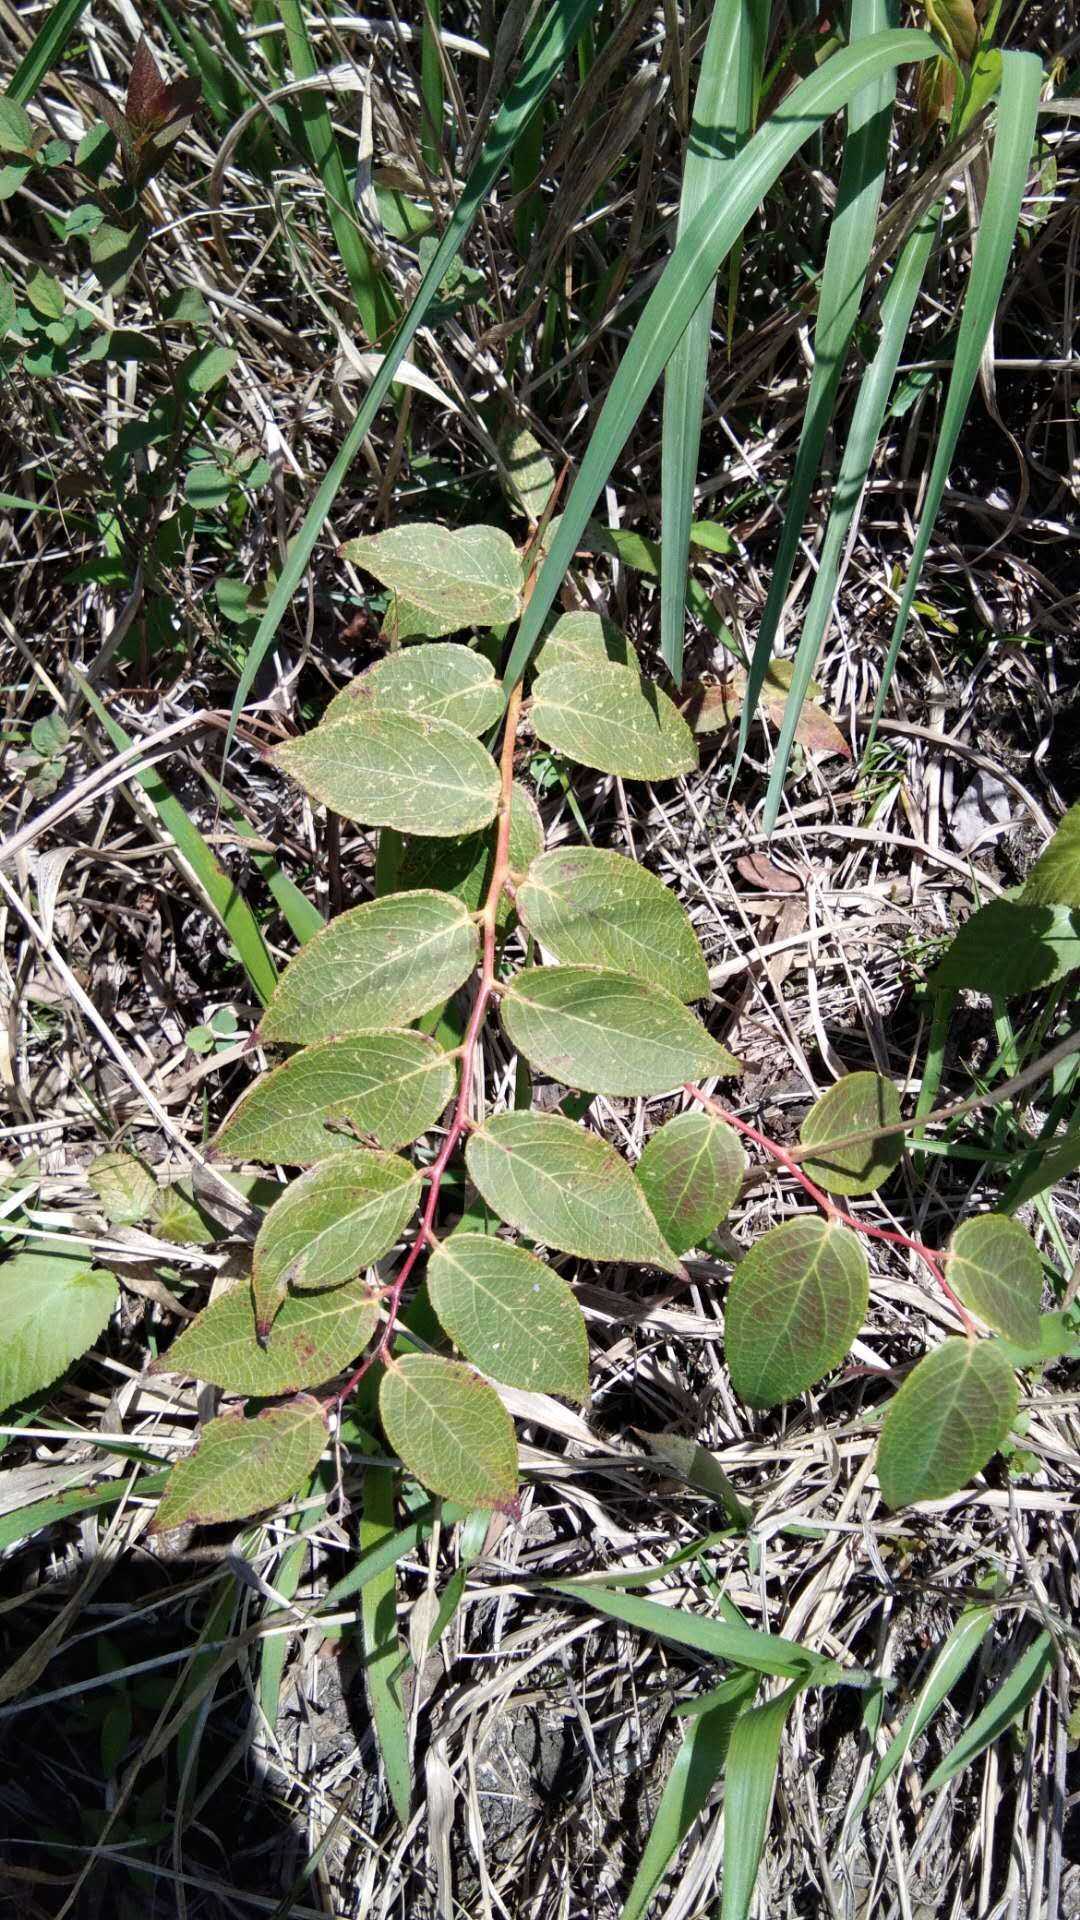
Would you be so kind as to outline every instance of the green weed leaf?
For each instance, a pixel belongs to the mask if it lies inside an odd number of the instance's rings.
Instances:
[[[1031,1237],[1019,1223],[1005,1215],[990,1213],[964,1220],[953,1233],[947,1251],[947,1279],[962,1301],[989,1326],[1023,1350],[1039,1346],[1042,1269],[1040,1257]]]
[[[469,734],[478,735],[496,724],[503,709],[503,692],[487,659],[463,645],[451,643],[443,645],[422,644],[390,654],[364,671],[334,698],[323,717],[324,722],[348,716],[368,707],[383,711],[407,712],[452,722]]]
[[[391,1149],[412,1143],[436,1122],[450,1098],[456,1077],[454,1062],[426,1035],[403,1029],[354,1034],[346,1039],[323,1042],[304,1050],[255,1082],[232,1110],[217,1136],[215,1147],[223,1157],[306,1166],[356,1145],[354,1134],[369,1135],[379,1147]]]
[[[878,1452],[878,1471],[882,1494],[889,1507],[896,1509],[917,1501],[941,1498],[963,1487],[990,1460],[1007,1436],[1018,1407],[1018,1390],[1011,1362],[996,1342],[951,1338],[918,1362],[886,1409]]]
[[[247,1283],[233,1286],[200,1312],[162,1357],[152,1363],[151,1372],[190,1376],[244,1395],[270,1397],[326,1383],[340,1373],[365,1348],[378,1322],[378,1302],[362,1279],[326,1292],[286,1297],[265,1347],[257,1339],[252,1293]]]
[[[506,1506],[515,1499],[518,1481],[516,1440],[512,1421],[495,1390],[465,1365],[439,1356],[413,1353],[388,1364],[379,1395],[379,1413],[388,1440],[409,1471],[433,1492],[471,1507]]]
[[[627,1095],[659,1093],[708,1076],[737,1073],[740,1066],[675,996],[632,975],[585,967],[531,967],[514,975],[499,1004],[504,1028],[513,1045],[533,1064],[565,1084],[593,1092]]]
[[[352,1279],[392,1247],[419,1203],[420,1174],[399,1156],[357,1149],[317,1165],[290,1185],[264,1219],[255,1243],[252,1276],[257,1322],[261,1330],[269,1326],[289,1287],[301,1292],[334,1287]]]
[[[491,1118],[469,1138],[466,1152],[467,1168],[480,1193],[497,1214],[533,1238],[557,1250],[600,1261],[626,1261],[680,1274],[680,1264],[662,1237],[644,1195],[628,1165],[606,1141],[561,1116],[506,1111]]]
[[[387,586],[419,617],[419,624],[400,627],[402,639],[414,632],[435,639],[470,626],[491,627],[509,623],[518,617],[522,603],[522,569],[519,554],[507,533],[485,525],[453,530],[433,523],[413,523],[353,540],[343,546],[343,556]]]
[[[99,1155],[87,1169],[87,1178],[107,1218],[115,1225],[133,1225],[149,1216],[154,1207],[159,1191],[152,1173],[133,1155],[118,1151]]]
[[[1049,843],[1031,869],[1021,893],[1021,902],[1027,906],[1056,905],[1080,908],[1080,801],[1069,809]]]
[[[675,1115],[651,1136],[636,1167],[637,1178],[666,1241],[679,1256],[703,1242],[728,1213],[739,1192],[746,1164],[745,1155],[737,1135],[726,1123],[705,1112],[689,1111]]]
[[[207,346],[194,350],[179,367],[177,377],[180,388],[191,398],[200,399],[226,379],[236,364],[239,355],[233,349],[217,346]]]
[[[929,980],[934,990],[968,988],[1003,1000],[1055,983],[1080,967],[1080,911],[1059,905],[1029,905],[1023,900],[997,899],[979,908],[961,927]]]
[[[307,1483],[326,1444],[327,1432],[323,1409],[316,1400],[303,1395],[286,1406],[266,1409],[250,1420],[230,1414],[210,1421],[202,1430],[197,1449],[172,1469],[150,1530],[158,1534],[186,1523],[209,1524],[244,1518],[279,1505]]]
[[[588,1341],[582,1312],[566,1282],[529,1251],[483,1233],[457,1232],[441,1244],[429,1260],[426,1279],[430,1300],[442,1324],[464,1355],[487,1373],[510,1386],[561,1395],[582,1403],[588,1398]]]
[[[900,1118],[899,1094],[892,1083],[872,1071],[847,1074],[818,1099],[801,1126],[800,1139],[803,1147],[815,1147],[850,1134],[896,1124]],[[835,1149],[820,1158],[806,1159],[804,1169],[810,1178],[831,1193],[853,1196],[873,1192],[888,1178],[902,1157],[904,1137],[898,1133]]]
[[[665,694],[641,677],[636,669],[598,661],[574,661],[545,670],[534,683],[530,717],[534,731],[544,743],[584,766],[606,773],[653,781],[670,779],[697,766],[697,751],[689,726]]]
[[[385,826],[449,838],[481,828],[494,818],[499,796],[499,774],[491,755],[476,739],[451,722],[354,703],[351,710],[278,748],[273,758],[308,794],[347,818],[371,826]]]
[[[260,1032],[263,1040],[305,1043],[414,1019],[454,993],[474,968],[478,953],[478,932],[464,903],[451,895],[424,890],[386,896],[344,913],[302,948],[286,969],[263,1017]]]
[[[701,998],[709,992],[708,969],[687,913],[672,891],[649,871],[619,854],[571,845],[543,855],[532,864],[516,895],[517,912],[528,931],[559,961],[565,964],[609,967],[661,985],[683,1002]]]
[[[545,639],[537,655],[536,666],[538,673],[554,667],[570,664],[610,663],[637,668],[637,657],[627,638],[610,619],[589,611],[574,611],[561,616]]]
[[[88,1258],[45,1244],[33,1251],[19,1252],[0,1265],[0,1324],[4,1328],[0,1349],[0,1410],[4,1410],[54,1381],[101,1336],[117,1303],[117,1283],[112,1273],[92,1267]]]
[[[25,153],[31,148],[33,137],[33,124],[23,108],[10,98],[0,97],[0,151],[6,152]]]
[[[725,1315],[727,1358],[735,1391],[752,1405],[770,1407],[790,1399],[818,1381],[843,1359],[865,1317],[868,1301],[868,1266],[860,1241],[853,1231],[815,1216],[802,1216],[767,1231],[734,1270]]]

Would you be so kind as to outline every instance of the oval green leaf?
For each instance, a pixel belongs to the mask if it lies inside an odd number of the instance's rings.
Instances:
[[[466,1358],[506,1385],[560,1395],[583,1403],[588,1397],[588,1341],[583,1314],[567,1283],[531,1252],[484,1233],[457,1232],[441,1244],[428,1262],[426,1281],[431,1302],[442,1325]]]
[[[537,672],[572,663],[607,662],[637,668],[637,658],[627,638],[611,620],[590,611],[575,611],[561,615],[545,639],[536,657]]]
[[[380,1389],[379,1412],[387,1439],[409,1471],[433,1492],[469,1507],[506,1507],[515,1499],[518,1483],[517,1446],[512,1422],[496,1391],[468,1367],[440,1356],[413,1353],[389,1363]]]
[[[1005,1000],[1053,984],[1080,968],[1080,910],[1054,905],[1027,905],[1021,900],[997,899],[979,908],[960,928],[929,980],[934,990],[968,988]]]
[[[669,779],[697,767],[697,750],[690,728],[666,695],[630,667],[590,659],[552,667],[538,676],[534,686],[530,716],[534,731],[544,743],[582,765],[606,773],[652,781]]]
[[[952,1236],[946,1253],[947,1280],[963,1302],[987,1324],[1022,1349],[1034,1349],[1039,1344],[1042,1285],[1042,1265],[1036,1246],[1024,1228],[1010,1216],[989,1213],[962,1221]]]
[[[166,1354],[151,1364],[150,1372],[186,1375],[241,1394],[264,1398],[323,1384],[344,1370],[367,1345],[379,1319],[379,1302],[363,1279],[323,1293],[289,1295],[279,1310],[266,1346],[258,1341],[252,1292],[248,1284],[235,1285],[202,1310],[174,1342]]]
[[[1006,1439],[1018,1408],[1018,1387],[1010,1361],[996,1342],[951,1338],[918,1362],[886,1409],[878,1450],[877,1467],[882,1494],[889,1508],[896,1509],[917,1501],[942,1498],[962,1488],[988,1461]]]
[[[482,1196],[500,1217],[547,1246],[588,1259],[647,1265],[681,1276],[681,1266],[662,1236],[642,1190],[627,1163],[607,1142],[564,1117],[522,1111],[497,1114],[470,1136],[466,1150],[467,1169]]]
[[[667,1243],[680,1255],[703,1242],[728,1213],[739,1192],[747,1162],[741,1144],[732,1128],[707,1112],[689,1111],[674,1116],[652,1135],[636,1167],[637,1178]]]
[[[522,604],[522,562],[511,538],[500,529],[483,525],[451,530],[433,523],[413,523],[347,542],[342,550],[344,556],[396,593],[410,608],[409,630],[435,639],[470,626],[492,627],[516,620]]]
[[[522,970],[511,980],[500,1001],[501,1018],[510,1041],[531,1063],[565,1084],[588,1091],[619,1095],[656,1094],[708,1076],[738,1073],[739,1065],[674,995],[631,975],[584,967],[535,967]]]
[[[363,705],[276,749],[274,759],[304,790],[331,809],[356,822],[449,838],[481,828],[494,818],[499,796],[499,775],[493,759],[479,741],[450,722]]]
[[[503,708],[503,693],[488,659],[464,646],[453,644],[423,644],[396,651],[365,670],[332,700],[323,717],[323,723],[355,713],[366,706],[388,711],[407,712],[449,721],[471,734],[479,734],[497,723]]]
[[[734,1270],[725,1315],[726,1355],[734,1388],[751,1406],[770,1407],[790,1399],[818,1381],[843,1359],[865,1317],[868,1300],[868,1264],[858,1237],[846,1227],[809,1215],[789,1220],[766,1232]]]
[[[904,1149],[904,1135],[898,1132],[875,1138],[874,1129],[896,1125],[901,1118],[899,1094],[892,1082],[869,1070],[846,1074],[815,1103],[801,1126],[801,1145],[815,1148],[858,1132],[868,1136],[864,1141],[840,1147],[802,1162],[807,1175],[828,1192],[850,1196],[863,1195],[878,1189],[898,1165]]]
[[[308,1482],[328,1441],[324,1411],[315,1399],[303,1396],[285,1406],[266,1409],[250,1420],[231,1414],[212,1420],[203,1429],[196,1449],[172,1469],[150,1530],[158,1534],[186,1523],[209,1524],[244,1518],[279,1505]]]
[[[90,1259],[44,1244],[37,1250],[17,1253],[0,1265],[0,1411],[51,1384],[93,1345],[105,1329],[117,1302],[118,1290],[114,1274],[91,1266]]]
[[[517,893],[516,907],[523,924],[548,952],[564,964],[608,967],[660,984],[686,1003],[709,993],[708,968],[688,916],[675,894],[650,872],[617,853],[571,845],[542,855],[532,863]]]
[[[261,1020],[261,1039],[303,1044],[410,1021],[447,998],[462,984],[477,963],[479,935],[466,904],[449,894],[420,890],[374,900],[341,915],[300,949],[283,974]]]
[[[1021,901],[1028,906],[1057,905],[1080,909],[1080,801],[1070,807],[1050,841],[1030,871],[1021,893]]]
[[[260,1078],[245,1092],[224,1123],[215,1142],[216,1151],[227,1158],[305,1166],[357,1145],[350,1128],[388,1150],[411,1143],[432,1127],[446,1106],[455,1085],[456,1065],[431,1038],[406,1028],[356,1034],[347,1038],[324,1041],[302,1051]]]
[[[266,1215],[255,1242],[251,1277],[259,1329],[267,1329],[288,1288],[301,1291],[331,1288],[351,1280],[393,1246],[418,1204],[421,1184],[419,1172],[399,1156],[356,1149],[318,1164],[294,1182]]]

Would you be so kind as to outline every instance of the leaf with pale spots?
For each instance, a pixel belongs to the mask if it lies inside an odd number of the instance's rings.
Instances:
[[[660,1127],[647,1144],[636,1168],[637,1177],[668,1244],[680,1255],[702,1244],[727,1215],[740,1190],[746,1163],[741,1143],[730,1126],[707,1112],[688,1111],[677,1115]]]
[[[211,1421],[203,1428],[196,1450],[172,1468],[150,1530],[157,1534],[187,1523],[210,1524],[245,1518],[279,1505],[307,1483],[328,1441],[324,1411],[316,1400],[303,1395],[287,1405],[264,1410],[251,1420],[231,1414]]]
[[[494,817],[499,797],[499,772],[486,748],[453,722],[353,702],[350,710],[276,749],[274,759],[312,797],[348,819],[367,825],[418,831],[438,837],[451,837],[481,828]]]
[[[567,1283],[532,1253],[488,1234],[459,1231],[441,1244],[428,1262],[426,1281],[431,1304],[448,1334],[466,1357],[495,1378],[511,1386],[560,1395],[583,1403],[588,1397],[588,1341],[583,1315]]]
[[[534,685],[530,717],[535,734],[547,745],[587,768],[631,778],[662,782],[697,766],[697,751],[689,727],[667,696],[641,676],[635,668],[591,659],[553,666],[539,675]]]
[[[1007,1437],[1018,1409],[1019,1393],[1012,1364],[997,1341],[951,1338],[918,1362],[886,1409],[878,1450],[877,1464],[882,1496],[893,1510],[916,1501],[943,1498],[961,1488],[985,1466]]]
[[[390,1029],[325,1041],[303,1050],[254,1082],[224,1121],[214,1146],[222,1157],[304,1166],[355,1147],[357,1135],[368,1135],[378,1146],[389,1149],[409,1144],[432,1127],[450,1100],[456,1077],[456,1065],[432,1039],[408,1029]]]
[[[740,1064],[710,1036],[695,1015],[665,989],[627,974],[585,967],[537,967],[521,970],[509,983],[500,1002],[501,1016],[508,1038],[530,1063],[570,1086],[593,1092],[621,1095],[656,1094],[707,1076],[738,1073]]]
[[[562,964],[608,967],[659,983],[684,1002],[704,997],[709,991],[708,969],[688,915],[674,893],[653,874],[618,853],[569,845],[542,855],[532,863],[517,893],[516,905],[522,924]]]
[[[875,1129],[895,1126],[900,1120],[900,1097],[894,1084],[870,1070],[847,1074],[818,1099],[801,1125],[800,1138],[803,1147],[823,1150],[803,1162],[806,1175],[830,1193],[852,1196],[867,1194],[882,1185],[898,1164],[905,1146],[902,1132],[875,1135]],[[827,1150],[826,1143],[860,1132],[868,1137],[856,1143]]]
[[[868,1265],[857,1235],[849,1229],[816,1216],[802,1216],[766,1231],[734,1269],[725,1312],[726,1355],[735,1392],[754,1406],[777,1406],[817,1382],[844,1358],[865,1317],[868,1301]]]
[[[352,1279],[391,1248],[418,1205],[421,1176],[408,1162],[396,1155],[356,1149],[318,1164],[294,1182],[266,1215],[255,1242],[251,1279],[259,1329],[268,1328],[289,1288],[298,1292],[332,1288]]]
[[[511,538],[500,529],[481,525],[457,530],[423,522],[403,525],[345,543],[343,555],[395,593],[423,619],[418,630],[435,639],[470,626],[490,627],[507,624],[517,618],[522,606],[522,562]]]
[[[326,1292],[289,1295],[281,1307],[265,1347],[257,1338],[252,1290],[248,1284],[235,1285],[202,1310],[173,1343],[166,1354],[152,1363],[151,1372],[189,1376],[246,1395],[270,1397],[324,1384],[348,1367],[369,1341],[379,1318],[378,1302],[364,1280],[359,1280]]]
[[[512,1422],[495,1390],[468,1367],[441,1356],[415,1353],[402,1356],[387,1367],[379,1395],[380,1418],[388,1441],[411,1473],[433,1492],[469,1507],[506,1507],[514,1500],[518,1486],[517,1446]]]
[[[476,964],[480,939],[466,903],[449,894],[422,889],[374,900],[341,915],[299,950],[283,974],[261,1021],[262,1040],[307,1043],[411,1020],[443,1001],[462,984]]]
[[[637,656],[626,637],[611,619],[589,611],[574,611],[562,615],[548,634],[537,654],[535,663],[538,674],[554,667],[573,663],[608,662],[637,669]]]
[[[387,711],[406,712],[452,722],[470,734],[480,734],[497,723],[503,708],[503,693],[488,659],[464,646],[452,643],[414,646],[392,653],[365,670],[332,700],[323,717],[323,723],[353,714],[366,707]]]
[[[1005,1215],[990,1213],[964,1220],[953,1233],[946,1252],[946,1273],[950,1285],[965,1305],[1021,1349],[1034,1349],[1039,1343],[1043,1264],[1032,1238],[1016,1220]]]

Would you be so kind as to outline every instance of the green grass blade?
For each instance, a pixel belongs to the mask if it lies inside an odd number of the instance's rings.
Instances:
[[[325,918],[301,890],[283,870],[275,857],[260,845],[251,849],[252,863],[266,884],[282,915],[299,944],[303,945],[326,925]],[[261,838],[232,797],[205,769],[201,769],[204,778],[214,794],[223,815],[240,838],[258,842]]]
[[[763,829],[771,833],[778,816],[791,749],[802,708],[832,614],[841,562],[851,524],[860,509],[864,488],[913,311],[936,234],[940,209],[934,208],[908,237],[882,303],[880,338],[875,355],[862,380],[841,463],[812,593],[796,655],[766,798]],[[772,638],[769,634],[767,651],[771,654]]]
[[[575,1599],[634,1628],[756,1672],[804,1679],[813,1671],[815,1656],[799,1644],[740,1624],[721,1621],[625,1593],[588,1580],[544,1582],[545,1588]]]
[[[194,822],[155,768],[132,773],[149,797],[178,854],[197,881],[207,901],[231,939],[253,989],[264,1005],[269,1000],[277,983],[277,970],[253,914],[234,882],[222,868]],[[134,743],[120,724],[110,715],[94,689],[77,673],[74,680],[116,748],[128,748]]]
[[[421,45],[421,97],[423,114],[421,134],[421,152],[425,165],[436,178],[441,170],[441,146],[445,100],[442,64],[440,56],[441,0],[422,0],[423,14]]]
[[[396,1615],[396,1577],[393,1562],[361,1588],[361,1622],[365,1669],[373,1721],[390,1795],[400,1822],[407,1826],[410,1813],[412,1782],[407,1721],[395,1676],[401,1666],[401,1654]],[[367,1467],[364,1475],[362,1516],[358,1527],[361,1554],[384,1545],[394,1534],[393,1471],[385,1467]]]
[[[934,1792],[969,1766],[991,1744],[1005,1732],[1033,1699],[1055,1659],[1054,1642],[1048,1632],[1042,1632],[1010,1668],[1004,1680],[972,1723],[925,1783],[924,1794]]]
[[[888,1781],[968,1666],[994,1620],[996,1608],[990,1603],[980,1603],[965,1610],[945,1640],[920,1690],[915,1705],[898,1730],[875,1770],[858,1809],[860,1815]]]
[[[344,162],[325,98],[320,92],[309,91],[298,95],[295,104],[311,160],[322,180],[330,223],[368,341],[376,346],[398,319],[397,305],[361,233],[352,204]],[[280,12],[294,78],[313,79],[320,71],[299,0],[280,0]]]
[[[240,714],[256,675],[301,580],[337,494],[450,265],[457,256],[483,202],[545,96],[600,0],[556,0],[532,36],[515,81],[497,114],[482,151],[412,303],[388,347],[381,366],[298,531],[250,647],[234,697],[225,744],[226,759]]]
[[[896,29],[835,54],[792,91],[776,114],[717,173],[713,195],[682,237],[646,305],[612,383],[517,635],[504,683],[509,688],[523,675],[596,501],[648,397],[732,245],[789,160],[821,124],[884,73],[908,61],[921,62],[937,55],[936,44],[924,33]]]
[[[668,1776],[643,1854],[619,1920],[641,1920],[674,1854],[707,1801],[711,1789],[723,1769],[733,1728],[740,1712],[752,1699],[759,1682],[754,1674],[739,1674],[715,1691],[715,1704],[688,1723],[682,1744]]]
[[[895,89],[895,70],[888,70],[851,98],[836,212],[831,224],[820,289],[812,374],[791,486],[763,615],[752,656],[732,772],[738,768],[773,651],[799,543],[858,316],[875,236],[885,171]],[[850,36],[852,45],[869,44],[888,24],[888,0],[852,0]]]
[[[56,63],[85,10],[87,0],[57,0],[57,4],[51,8],[28,50],[19,63],[5,90],[7,97],[19,105],[25,105],[37,90],[46,75]]]
[[[1030,163],[1043,76],[1040,60],[1033,53],[1003,52],[1001,90],[989,178],[957,340],[952,372],[910,568],[895,622],[865,752],[872,747],[912,606],[953,457],[987,339],[990,334],[1016,232]]]
[[[259,1665],[258,1692],[259,1706],[270,1729],[276,1731],[280,1702],[281,1687],[289,1644],[286,1635],[269,1635],[263,1647]],[[304,1571],[310,1548],[308,1540],[300,1537],[287,1547],[270,1583],[285,1601],[293,1600]]]
[[[715,278],[670,358],[664,378],[661,498],[661,654],[677,686],[681,682],[690,535],[716,283]],[[769,11],[764,0],[715,0],[703,55],[684,169],[676,238],[680,238],[712,194],[718,167],[743,145],[751,130],[756,90],[755,51],[763,41],[760,17]]]
[[[741,1713],[732,1732],[725,1771],[723,1876],[721,1920],[746,1920],[755,1887],[778,1772],[780,1744],[788,1712],[802,1687],[797,1681],[772,1700]]]

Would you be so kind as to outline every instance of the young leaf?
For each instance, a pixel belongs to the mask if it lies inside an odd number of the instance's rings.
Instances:
[[[297,1054],[252,1083],[227,1118],[213,1144],[222,1157],[305,1166],[356,1146],[354,1134],[369,1135],[381,1148],[392,1149],[411,1143],[433,1126],[449,1100],[455,1081],[455,1064],[432,1039],[408,1029],[360,1033],[345,1039],[324,1041]]]
[[[510,484],[511,496],[520,506],[529,522],[535,526],[541,519],[555,486],[555,472],[551,462],[530,430],[511,421],[508,430],[500,436],[499,453]]]
[[[747,1161],[737,1134],[724,1122],[705,1112],[687,1111],[670,1118],[649,1140],[636,1167],[637,1178],[666,1241],[679,1256],[702,1243],[727,1215],[739,1191]]]
[[[420,616],[421,623],[408,629],[434,640],[468,626],[493,627],[515,621],[522,606],[522,569],[520,557],[507,533],[486,525],[451,530],[433,523],[414,523],[346,542],[342,555],[392,590]]]
[[[34,129],[31,121],[22,106],[8,98],[0,98],[0,152],[27,153],[32,146]]]
[[[229,348],[209,345],[194,350],[178,369],[177,378],[180,389],[193,399],[200,398],[222,382],[230,374],[238,359],[237,351]]]
[[[667,696],[640,676],[636,669],[605,662],[575,661],[543,671],[534,684],[530,717],[534,731],[544,743],[581,764],[601,772],[652,781],[670,779],[697,766],[697,750],[689,727]]]
[[[609,967],[659,984],[685,1002],[700,998],[709,992],[708,968],[688,916],[673,892],[649,871],[617,853],[569,845],[535,859],[517,892],[516,906],[521,921],[538,942],[563,964]]]
[[[267,1346],[258,1344],[251,1288],[246,1284],[235,1285],[200,1312],[174,1342],[166,1354],[152,1363],[151,1372],[185,1375],[243,1394],[267,1398],[323,1384],[338,1375],[367,1345],[379,1318],[378,1300],[362,1279],[327,1292],[288,1296],[276,1317]]]
[[[438,884],[440,889],[461,899],[472,913],[479,910],[488,891],[497,835],[497,824],[481,832],[453,840],[393,835],[398,847],[395,885],[401,892]],[[515,781],[512,789],[508,876],[512,884],[519,887],[532,861],[543,851],[544,830],[535,801],[524,787]],[[499,905],[499,923],[504,926],[514,911],[505,894]],[[389,830],[384,830],[382,845],[386,843]]]
[[[428,1263],[426,1281],[431,1302],[445,1330],[468,1359],[501,1382],[511,1386],[562,1395],[581,1403],[588,1399],[588,1341],[583,1315],[567,1283],[532,1253],[486,1234],[458,1231],[440,1244]]]
[[[962,1301],[990,1326],[1022,1349],[1033,1349],[1039,1344],[1042,1271],[1040,1256],[1029,1234],[1012,1217],[991,1213],[964,1220],[953,1233],[947,1251],[947,1279]]]
[[[412,1353],[388,1363],[379,1396],[380,1417],[388,1440],[408,1470],[432,1491],[467,1506],[505,1507],[514,1500],[518,1486],[517,1449],[513,1423],[495,1390],[465,1365],[436,1355]]]
[[[39,1245],[40,1250],[19,1252],[0,1265],[0,1324],[4,1328],[0,1349],[0,1411],[53,1382],[101,1336],[117,1303],[118,1288],[113,1274],[93,1267],[81,1251],[77,1256],[53,1244]]]
[[[924,1793],[933,1793],[971,1765],[988,1746],[1002,1735],[1031,1702],[1058,1656],[1053,1634],[1043,1630],[1031,1643],[1020,1657],[1013,1661],[1004,1679],[955,1745],[934,1770],[925,1784]]]
[[[592,612],[576,611],[562,615],[545,639],[537,655],[535,663],[538,673],[557,666],[575,663],[609,662],[638,669],[637,656],[626,637],[610,619]]]
[[[809,1215],[789,1220],[766,1232],[734,1270],[725,1313],[726,1354],[735,1391],[752,1405],[771,1407],[791,1398],[818,1381],[843,1359],[865,1317],[868,1301],[868,1266],[860,1241],[850,1229]]]
[[[285,970],[259,1026],[262,1040],[307,1043],[414,1019],[452,994],[472,972],[478,956],[478,932],[465,903],[449,894],[422,890],[386,896],[344,913],[302,948]]]
[[[499,1002],[502,1021],[511,1043],[534,1065],[566,1084],[592,1092],[627,1095],[661,1093],[686,1082],[740,1071],[739,1063],[708,1034],[696,1017],[665,989],[626,974],[581,967],[532,967],[515,974]]]
[[[872,1071],[849,1073],[824,1093],[804,1119],[799,1135],[803,1147],[816,1147],[851,1134],[897,1124],[900,1118],[900,1099],[894,1084]],[[804,1162],[804,1169],[810,1178],[831,1193],[852,1196],[873,1192],[888,1178],[900,1160],[904,1145],[903,1134],[896,1133],[842,1147]]]
[[[265,1217],[255,1242],[252,1277],[257,1322],[261,1330],[269,1326],[289,1287],[300,1292],[329,1288],[350,1280],[391,1248],[419,1203],[420,1175],[409,1163],[395,1155],[355,1149],[322,1162],[291,1184]]]
[[[1023,904],[1029,906],[1056,905],[1080,908],[1080,801],[1069,809],[1052,838],[1030,871],[1020,896]]]
[[[273,758],[309,794],[344,817],[362,824],[450,837],[476,830],[494,818],[499,796],[499,774],[492,757],[476,739],[451,722],[354,703],[352,710],[277,748]]]
[[[114,1225],[133,1225],[147,1217],[151,1213],[158,1195],[158,1187],[153,1175],[135,1156],[119,1151],[99,1155],[87,1169],[87,1180],[95,1192],[106,1216]]]
[[[680,1274],[680,1264],[662,1237],[642,1191],[628,1165],[608,1143],[564,1117],[520,1111],[496,1114],[470,1136],[466,1150],[467,1169],[484,1199],[498,1215],[533,1238],[557,1250],[598,1261],[626,1261]]]
[[[450,643],[445,645],[418,645],[390,654],[364,671],[332,700],[323,717],[324,722],[350,715],[366,705],[379,710],[413,713],[454,723],[469,734],[478,735],[496,724],[503,709],[503,694],[488,660],[463,645]]]
[[[916,1365],[886,1409],[878,1451],[878,1471],[882,1494],[888,1506],[896,1509],[916,1501],[941,1498],[961,1488],[988,1462],[1007,1436],[1018,1407],[1018,1389],[1011,1363],[996,1341],[949,1338]]]
[[[315,1399],[303,1395],[287,1405],[263,1410],[251,1421],[231,1414],[211,1421],[202,1430],[197,1448],[173,1468],[150,1529],[156,1534],[187,1523],[208,1524],[244,1518],[279,1505],[308,1481],[328,1440],[324,1411]]]
[[[929,983],[934,990],[968,988],[1003,1000],[1055,983],[1080,967],[1080,911],[1063,906],[1025,904],[1023,900],[997,899],[979,908],[959,930],[932,975]]]

